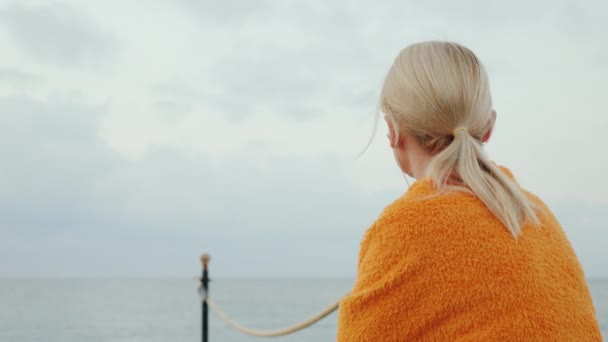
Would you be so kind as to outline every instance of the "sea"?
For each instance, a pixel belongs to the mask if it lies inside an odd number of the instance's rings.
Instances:
[[[201,300],[197,292],[198,280],[185,278],[1,278],[0,282],[0,342],[99,342],[104,341],[127,342],[162,342],[201,341]],[[353,282],[351,278],[277,278],[245,279],[227,278],[211,280],[209,294],[230,318],[247,327],[264,330],[283,328],[303,321],[334,302],[347,293]],[[337,313],[333,313],[311,327],[287,336],[274,338],[276,342],[335,341]],[[209,328],[209,342],[261,341],[265,339],[248,336],[234,330],[210,311]],[[590,279],[589,283],[603,335],[608,337],[608,279]]]

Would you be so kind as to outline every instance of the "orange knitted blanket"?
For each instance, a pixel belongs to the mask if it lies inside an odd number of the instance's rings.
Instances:
[[[473,195],[457,192],[432,197],[435,191],[430,181],[420,180],[411,186],[406,194],[387,207],[366,233],[361,244],[357,277],[351,293],[341,301],[338,325],[338,341],[601,341],[602,337],[584,274],[570,243],[556,218],[540,199],[527,193],[540,208],[541,227],[524,226],[521,235],[516,240],[492,213]]]

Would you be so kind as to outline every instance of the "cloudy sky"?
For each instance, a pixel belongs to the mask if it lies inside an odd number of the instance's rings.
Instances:
[[[486,147],[494,160],[511,168],[521,183],[547,201],[563,224],[589,277],[608,277],[608,187],[604,179],[608,166],[607,143],[601,138],[608,130],[605,82],[608,78],[607,5],[605,1],[413,1],[358,2],[354,1],[211,1],[205,0],[145,1],[126,0],[0,1],[0,276],[196,276],[199,271],[198,254],[211,252],[214,276],[354,276],[360,237],[382,209],[408,187],[395,165],[381,125],[370,148],[357,159],[372,134],[377,98],[384,75],[400,49],[413,42],[430,39],[455,40],[473,49],[488,68],[498,120],[493,139]]]

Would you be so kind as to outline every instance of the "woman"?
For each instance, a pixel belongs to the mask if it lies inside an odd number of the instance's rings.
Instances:
[[[450,42],[425,42],[409,46],[398,55],[385,80],[380,101],[389,130],[388,137],[397,163],[403,172],[417,179],[404,196],[389,205],[366,233],[361,244],[357,277],[352,291],[340,304],[338,341],[409,341],[418,340],[441,341],[463,340],[496,341],[601,341],[601,336],[584,273],[568,240],[557,220],[541,200],[520,187],[508,170],[491,162],[481,146],[490,138],[496,118],[492,105],[487,75],[477,57],[465,47]]]

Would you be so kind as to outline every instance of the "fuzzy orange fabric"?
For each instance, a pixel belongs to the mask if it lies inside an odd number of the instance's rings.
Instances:
[[[601,333],[583,271],[567,237],[555,217],[540,199],[527,193],[540,209],[541,227],[524,226],[517,241],[493,214],[473,195],[459,192],[430,197],[435,191],[430,181],[420,180],[413,184],[405,195],[388,206],[366,233],[361,244],[357,276],[352,292],[341,301],[338,323],[338,341],[602,341]]]

